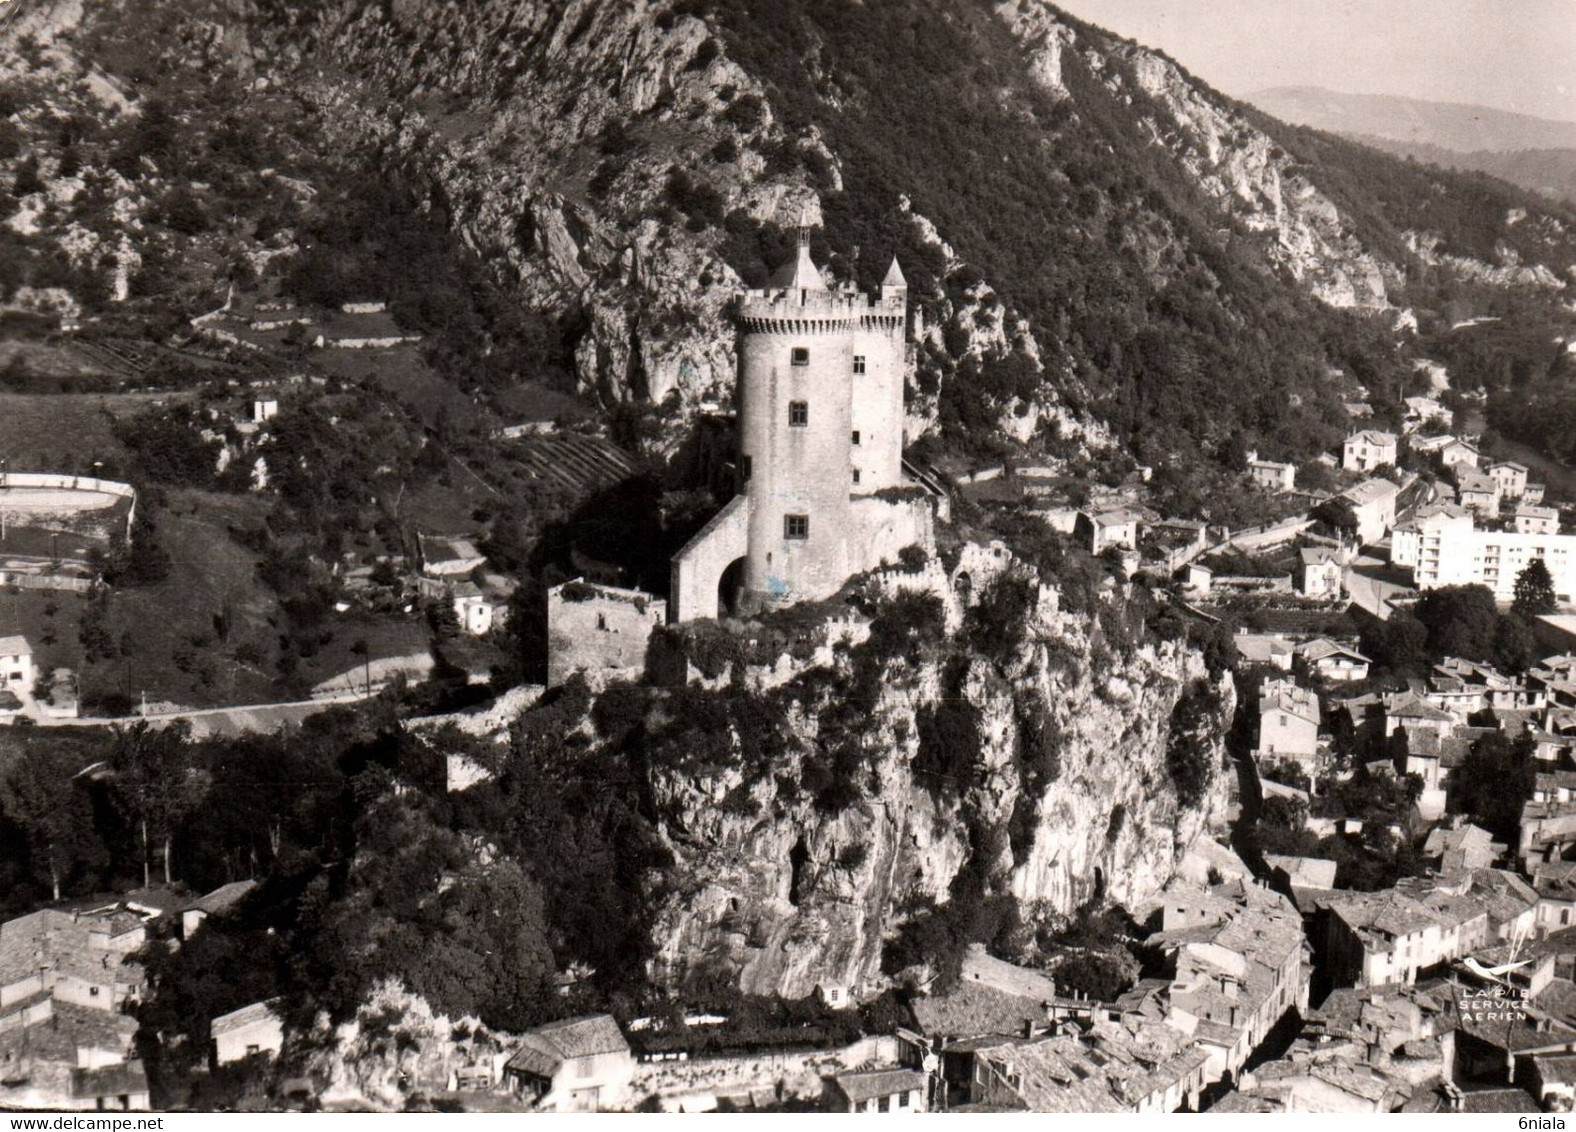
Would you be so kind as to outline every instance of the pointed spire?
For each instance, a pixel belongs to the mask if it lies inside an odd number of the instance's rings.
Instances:
[[[882,287],[906,287],[906,280],[900,268],[898,260],[895,253],[888,271],[882,281]]]
[[[809,228],[802,223],[799,229],[797,258],[790,286],[795,289],[804,290],[825,290],[825,282],[811,255]]]

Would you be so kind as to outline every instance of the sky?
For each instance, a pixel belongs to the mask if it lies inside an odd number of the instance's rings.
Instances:
[[[1401,95],[1435,101],[1477,104],[1552,119],[1576,121],[1576,0],[1057,0],[1058,5],[1076,17],[1165,51],[1200,78],[1235,98],[1272,86],[1318,86],[1349,93]]]

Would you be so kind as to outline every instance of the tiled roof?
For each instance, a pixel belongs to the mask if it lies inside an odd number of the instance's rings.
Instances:
[[[1328,859],[1266,854],[1265,861],[1273,869],[1283,869],[1293,885],[1299,884],[1322,888],[1334,888],[1337,868],[1337,862]]]
[[[273,1004],[279,1000],[268,1000],[247,1005],[229,1013],[213,1018],[210,1024],[210,1035],[216,1038],[222,1034],[232,1032],[265,1020],[278,1018]]]
[[[25,637],[20,635],[0,636],[0,656],[31,655],[31,647]]]
[[[141,921],[136,916],[79,916],[53,909],[47,909],[0,924],[0,987],[36,974],[43,967],[81,978],[88,982],[106,985],[116,983],[141,984],[142,972],[139,966],[123,962],[123,955],[93,946],[91,935],[107,926],[113,935],[134,929]]]
[[[968,1038],[1022,1032],[1025,1022],[1044,1024],[1048,1015],[1042,1000],[1006,993],[983,984],[962,983],[946,995],[917,997],[909,1006],[923,1032],[931,1036]]]
[[[538,1028],[523,1035],[521,1047],[507,1063],[510,1067],[550,1076],[563,1061],[602,1054],[628,1052],[629,1047],[613,1018],[608,1015],[593,1015],[559,1021]]]
[[[1543,1110],[1525,1090],[1512,1088],[1497,1088],[1464,1093],[1461,1111],[1468,1113],[1539,1113]]]
[[[1346,490],[1341,495],[1357,507],[1395,497],[1399,492],[1399,488],[1389,480],[1376,478],[1364,481]]]
[[[1315,662],[1333,656],[1345,656],[1364,663],[1371,663],[1370,659],[1354,649],[1340,644],[1327,638],[1319,638],[1300,646],[1298,650],[1306,661]]]
[[[250,879],[226,884],[208,893],[187,905],[184,910],[198,910],[211,914],[217,913],[232,907],[258,886],[256,881]]]
[[[858,1103],[925,1088],[927,1081],[926,1075],[916,1070],[901,1068],[881,1069],[838,1074],[832,1079],[850,1102]]]

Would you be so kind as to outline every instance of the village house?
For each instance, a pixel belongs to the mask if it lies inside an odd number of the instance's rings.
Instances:
[[[1259,734],[1255,754],[1258,759],[1290,758],[1312,769],[1319,752],[1318,737],[1320,710],[1317,695],[1310,689],[1303,688],[1288,680],[1266,680],[1261,689],[1259,701]]]
[[[1538,506],[1522,501],[1513,513],[1512,522],[1516,533],[1554,535],[1560,532],[1560,512],[1554,508]]]
[[[926,1111],[927,1075],[914,1069],[894,1067],[834,1074],[832,1080],[834,1099],[838,1111],[850,1113],[922,1113]]]
[[[1341,497],[1350,504],[1357,523],[1357,539],[1365,544],[1377,543],[1394,527],[1396,519],[1396,504],[1399,492],[1397,485],[1387,479],[1375,478],[1363,481],[1342,493]]]
[[[1207,1078],[1207,1052],[1164,1023],[1135,1018],[1117,1022],[1096,1019],[1087,1029],[1069,1025],[1064,1032],[1033,1040],[1001,1042],[976,1049],[970,1095],[972,1104],[1029,1112],[1162,1114],[1182,1110],[1195,1111]]]
[[[1093,512],[1079,511],[1075,525],[1075,536],[1091,554],[1098,555],[1110,548],[1116,547],[1132,549],[1136,547],[1141,518],[1135,511],[1122,509]]]
[[[1562,860],[1569,849],[1576,846],[1576,802],[1540,801],[1529,799],[1523,805],[1520,817],[1517,856],[1523,870],[1531,875],[1538,865]]]
[[[1576,925],[1576,862],[1553,861],[1533,865],[1531,883],[1539,898],[1536,920],[1537,934],[1544,936]]]
[[[1468,440],[1452,437],[1439,451],[1439,457],[1442,465],[1446,468],[1477,468],[1481,457],[1479,447]]]
[[[1524,494],[1528,479],[1528,470],[1526,466],[1513,461],[1500,461],[1489,464],[1486,472],[1498,484],[1501,497],[1508,499],[1520,499]]]
[[[1349,471],[1368,472],[1380,467],[1396,465],[1397,461],[1397,437],[1393,433],[1377,430],[1361,430],[1347,437],[1343,446],[1342,468]]]
[[[1230,881],[1203,892],[1174,880],[1155,900],[1160,909],[1161,930],[1147,938],[1144,946],[1160,950],[1170,973],[1169,987],[1163,992],[1167,1024],[1186,1033],[1209,1055],[1207,1080],[1220,1080],[1228,1074],[1235,1076],[1287,1011],[1307,1007],[1310,970],[1300,914],[1285,897],[1257,884]]]
[[[148,1084],[140,1061],[135,1060],[136,1021],[122,1010],[139,999],[144,980],[143,969],[128,958],[147,941],[146,917],[120,904],[85,912],[47,909],[0,924],[0,1107],[76,1110],[146,1110],[149,1106]]]
[[[1500,481],[1485,473],[1463,468],[1457,471],[1458,500],[1462,506],[1481,515],[1492,516],[1498,512],[1501,499],[1501,488]]]
[[[1445,875],[1491,867],[1506,851],[1506,845],[1493,841],[1491,833],[1457,815],[1447,825],[1437,826],[1429,832],[1423,847],[1424,857],[1434,863],[1436,870]]]
[[[1415,982],[1419,972],[1530,930],[1535,921],[1538,898],[1534,890],[1512,872],[1482,868],[1474,872],[1428,878],[1407,878],[1385,891],[1341,894],[1329,902],[1327,951],[1331,976],[1338,985],[1374,985]]]
[[[247,895],[257,887],[257,881],[249,879],[224,885],[188,904],[181,911],[181,936],[188,941],[209,916],[226,912],[233,908]]]
[[[283,1047],[283,1021],[275,1008],[276,1000],[254,1003],[212,1019],[210,1029],[215,1064],[222,1065],[234,1063],[259,1054],[277,1055]]]
[[[488,594],[477,584],[467,580],[452,587],[452,607],[457,621],[462,631],[474,636],[483,636],[506,625],[508,616],[508,603],[506,599]]]
[[[30,691],[35,679],[32,649],[26,638],[20,635],[0,636],[0,689],[9,688],[15,690]]]
[[[418,590],[424,599],[441,599],[457,584],[486,564],[486,558],[469,538],[450,536],[418,535],[421,575],[417,580]]]
[[[1355,649],[1326,638],[1318,638],[1297,646],[1296,655],[1307,672],[1316,679],[1333,683],[1359,682],[1368,678],[1371,661]]]
[[[596,1015],[557,1021],[524,1033],[519,1049],[505,1062],[504,1079],[511,1092],[532,1104],[539,1111],[588,1112],[619,1109],[628,1103],[635,1063],[629,1046],[611,1015]]]
[[[1289,889],[1299,910],[1307,910],[1320,897],[1335,889],[1337,862],[1329,859],[1265,853],[1264,859],[1272,874]]]
[[[1295,645],[1282,634],[1274,633],[1252,633],[1242,628],[1233,639],[1239,655],[1244,662],[1251,664],[1267,665],[1285,672],[1291,671],[1295,657]]]
[[[1248,451],[1247,456],[1247,472],[1250,480],[1259,486],[1274,491],[1290,491],[1294,489],[1296,469],[1293,463],[1283,463],[1260,459],[1257,451]]]
[[[1339,597],[1343,589],[1344,567],[1339,554],[1334,548],[1322,546],[1310,546],[1299,549],[1298,591],[1307,597]]]

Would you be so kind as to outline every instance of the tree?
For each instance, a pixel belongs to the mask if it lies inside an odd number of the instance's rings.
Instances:
[[[1415,615],[1427,630],[1428,650],[1436,657],[1457,656],[1476,661],[1490,661],[1494,659],[1496,637],[1499,627],[1499,615],[1492,592],[1483,585],[1444,586],[1426,591],[1415,607]]]
[[[1457,774],[1452,795],[1452,805],[1462,810],[1497,839],[1512,844],[1516,841],[1522,805],[1531,795],[1536,771],[1532,757],[1533,739],[1527,734],[1517,736],[1513,743],[1502,732],[1494,731],[1477,740]]]
[[[1349,499],[1341,496],[1335,496],[1320,504],[1313,512],[1315,518],[1319,519],[1340,536],[1346,538],[1355,538],[1360,525],[1355,509]]]
[[[157,730],[143,720],[129,728],[117,729],[109,766],[113,774],[112,798],[120,812],[134,825],[141,848],[144,884],[151,884],[151,848],[154,842],[160,843],[165,883],[172,883],[172,850],[175,831],[200,802],[206,790],[206,777],[193,767],[189,756],[190,723],[182,720]]]
[[[1517,616],[1530,620],[1540,615],[1553,612],[1556,608],[1556,599],[1552,577],[1542,559],[1533,559],[1517,576],[1514,587],[1514,598],[1511,609]]]
[[[99,863],[104,851],[95,833],[91,800],[78,784],[72,769],[59,759],[51,760],[37,752],[29,752],[29,756],[16,762],[0,782],[0,810],[24,832],[34,873],[50,885],[53,901],[61,900],[63,883],[81,866]]]

